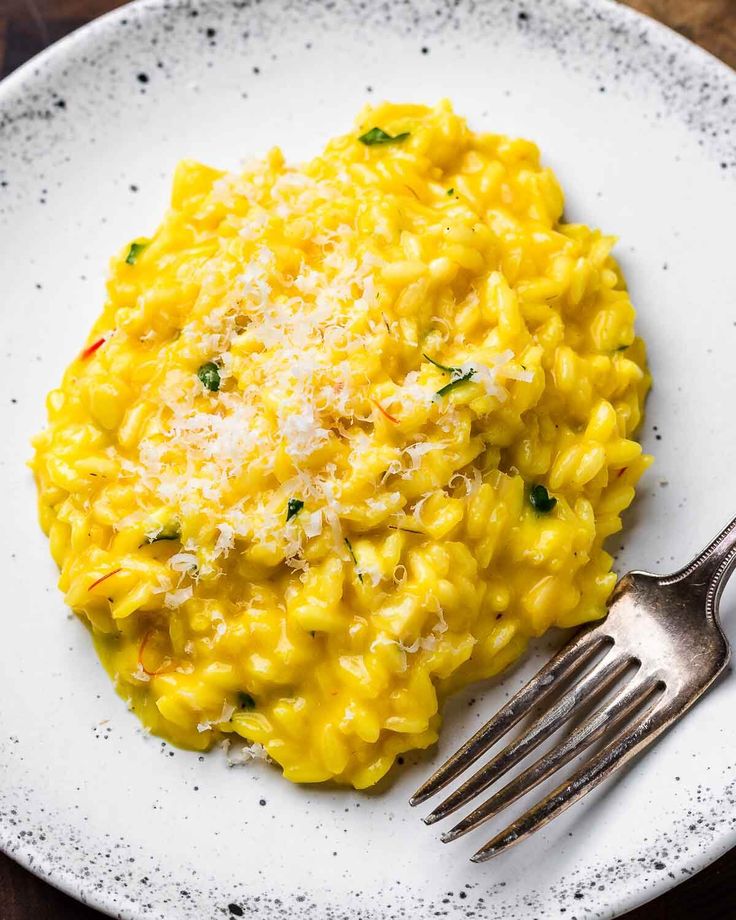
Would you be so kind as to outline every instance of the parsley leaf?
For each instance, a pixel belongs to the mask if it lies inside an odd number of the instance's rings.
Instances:
[[[150,536],[146,538],[146,543],[150,544],[161,541],[171,541],[180,539],[181,533],[177,523],[165,525],[155,536]]]
[[[360,142],[367,146],[394,143],[398,143],[403,141],[410,136],[409,132],[405,132],[392,136],[379,127],[374,127],[357,138]]]
[[[530,488],[529,499],[530,503],[535,510],[541,513],[548,513],[554,508],[557,503],[557,499],[549,495],[545,485],[537,484]]]
[[[474,376],[476,372],[474,368],[470,368],[467,372],[455,377],[447,384],[438,390],[434,395],[440,397],[445,395],[460,385],[470,380]]]
[[[256,705],[254,698],[249,693],[242,691],[238,691],[237,696],[238,706],[242,709],[248,711],[255,709]]]
[[[447,373],[458,375],[462,373],[460,368],[450,366],[446,366],[438,362],[425,353],[423,353],[423,357],[436,367]]]
[[[304,502],[301,499],[288,499],[287,508],[287,513],[286,520],[287,522],[297,515],[301,511],[304,506]]]
[[[219,390],[221,381],[218,366],[213,362],[208,362],[199,367],[197,372],[197,376],[205,388],[213,392]]]
[[[131,265],[135,264],[141,252],[149,245],[149,241],[144,241],[140,242],[131,242],[128,253],[125,260],[126,264]]]

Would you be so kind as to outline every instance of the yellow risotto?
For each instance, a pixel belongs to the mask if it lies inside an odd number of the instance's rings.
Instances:
[[[68,605],[89,624],[115,685],[147,728],[179,745],[202,750],[240,735],[250,755],[273,759],[292,782],[338,781],[362,788],[378,782],[401,752],[430,745],[438,738],[440,701],[453,689],[500,672],[551,625],[570,626],[602,616],[615,579],[603,541],[617,530],[648,460],[634,438],[649,382],[644,347],[633,331],[635,315],[608,236],[585,226],[561,222],[564,197],[530,141],[472,132],[446,101],[435,107],[383,104],[362,111],[354,128],[306,165],[288,166],[278,148],[232,175],[189,161],[176,171],[170,209],[153,237],[128,243],[112,263],[107,302],[87,341],[48,400],[48,426],[34,441],[40,512]]]

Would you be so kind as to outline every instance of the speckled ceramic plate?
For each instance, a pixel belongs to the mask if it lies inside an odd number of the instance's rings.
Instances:
[[[736,680],[728,676],[653,752],[528,842],[483,867],[466,860],[491,829],[447,848],[406,804],[411,790],[537,666],[541,652],[495,685],[452,701],[440,747],[422,762],[407,761],[381,790],[370,794],[291,786],[265,765],[228,769],[219,753],[204,757],[178,750],[142,733],[101,670],[84,629],[64,611],[47,545],[36,524],[34,487],[24,465],[30,436],[43,422],[43,394],[56,383],[101,305],[107,258],[122,242],[153,227],[165,205],[173,166],[184,155],[227,167],[278,142],[292,159],[316,152],[323,139],[345,129],[366,99],[434,100],[447,95],[475,126],[536,139],[568,192],[568,215],[621,235],[619,250],[650,350],[655,382],[644,439],[657,458],[619,548],[619,565],[667,569],[691,556],[736,510],[732,395],[736,390],[736,261],[732,220],[736,209],[736,75],[671,32],[604,0],[348,3],[298,0],[153,0],[122,9],[61,42],[0,86],[0,324],[5,382],[0,400],[2,631],[0,645],[0,841],[7,852],[48,880],[117,917],[189,920],[234,916],[384,920],[395,917],[566,918],[611,917],[675,884],[736,843]],[[726,629],[736,640],[736,612],[730,592],[723,602]]]

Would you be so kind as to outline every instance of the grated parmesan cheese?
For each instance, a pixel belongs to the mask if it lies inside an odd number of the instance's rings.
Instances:
[[[192,585],[175,591],[166,592],[164,599],[165,606],[171,609],[176,608],[181,606],[193,596],[193,590]]]

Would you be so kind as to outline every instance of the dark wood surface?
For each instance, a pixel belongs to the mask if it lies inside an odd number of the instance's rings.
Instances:
[[[4,76],[47,45],[93,18],[122,4],[120,0],[0,0],[0,74]],[[628,914],[626,920],[736,920],[736,850],[732,850],[706,869],[651,903]],[[666,23],[736,68],[736,0],[626,0],[630,5]],[[47,885],[0,853],[0,920],[101,920],[100,915]]]

